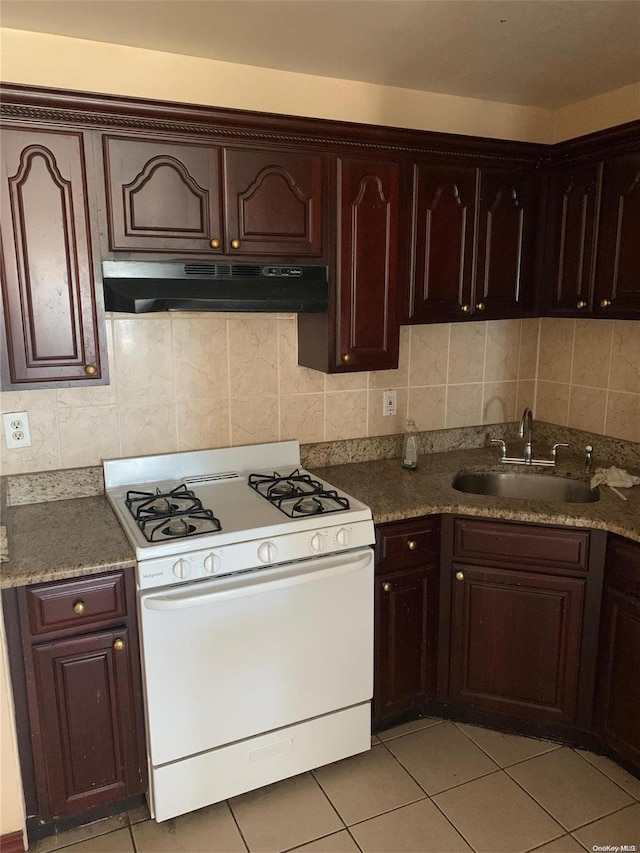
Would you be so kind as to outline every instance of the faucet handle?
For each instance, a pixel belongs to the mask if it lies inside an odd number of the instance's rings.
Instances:
[[[564,447],[568,448],[571,446],[567,443],[557,443],[553,445],[551,452],[551,458],[555,463],[557,459],[557,448]]]
[[[503,460],[506,458],[506,444],[504,440],[498,439],[492,438],[494,439],[490,439],[490,443],[501,444],[500,453],[500,459]]]

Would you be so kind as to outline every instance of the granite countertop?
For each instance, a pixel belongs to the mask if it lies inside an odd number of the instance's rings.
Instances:
[[[451,513],[599,529],[603,529],[640,542],[640,485],[622,491],[627,497],[626,502],[613,493],[608,486],[600,486],[600,500],[593,503],[556,503],[465,494],[452,488],[453,477],[458,471],[491,470],[508,472],[523,471],[532,476],[568,475],[576,479],[586,479],[581,472],[583,461],[578,457],[560,452],[557,468],[531,468],[501,464],[497,459],[497,449],[493,448],[421,454],[417,471],[404,471],[398,458],[312,468],[315,474],[370,506],[375,524],[439,513]]]
[[[115,569],[135,567],[134,552],[105,497],[95,496],[10,507],[6,508],[9,519],[9,561],[1,564],[0,587],[5,588],[100,573]]]
[[[417,471],[404,471],[398,458],[334,465],[327,467],[310,466],[312,472],[369,505],[376,523],[443,513],[451,513],[599,529],[603,529],[640,542],[640,485],[623,491],[628,498],[625,502],[604,485],[600,487],[600,500],[594,503],[555,503],[464,494],[453,489],[451,483],[456,472],[479,470],[522,471],[524,466],[501,465],[497,460],[497,450],[492,448],[421,454]],[[0,587],[5,588],[75,577],[135,566],[134,552],[104,495],[6,507],[9,536],[9,561],[2,564]],[[583,479],[580,457],[567,455],[554,468],[527,469],[527,474],[549,476],[560,474]]]

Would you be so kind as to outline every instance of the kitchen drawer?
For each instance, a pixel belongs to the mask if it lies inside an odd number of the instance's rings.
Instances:
[[[625,592],[640,598],[640,543],[633,542],[610,534],[608,540],[605,575],[606,582],[619,588]]]
[[[428,517],[419,519],[387,523],[376,527],[376,568],[385,572],[403,569],[423,564],[429,560],[437,559],[439,554],[439,517]]]
[[[26,593],[30,630],[33,635],[107,622],[125,617],[127,613],[124,576],[122,571],[80,579],[40,584],[27,588]]]
[[[503,522],[494,522],[463,518],[454,518],[454,557],[466,560],[488,560],[492,562],[520,563],[576,571],[588,570],[590,534],[589,530],[579,530]]]

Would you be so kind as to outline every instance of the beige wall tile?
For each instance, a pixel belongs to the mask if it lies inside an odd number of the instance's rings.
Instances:
[[[516,411],[516,419],[519,419],[525,407],[529,407],[535,414],[536,410],[535,398],[536,396],[536,383],[532,380],[526,380],[517,382]]]
[[[464,383],[479,382],[483,381],[487,322],[472,322],[451,324],[448,382],[458,384]]]
[[[613,321],[589,319],[577,319],[575,323],[575,334],[571,383],[577,385],[602,388],[608,387],[613,327]]]
[[[535,379],[537,374],[538,341],[540,326],[540,320],[537,318],[533,319],[525,319],[521,321],[521,334],[518,373],[518,379],[523,380]]]
[[[56,404],[56,392],[53,390],[29,390],[27,391],[8,391],[0,393],[0,411],[3,413],[40,410],[46,409],[53,410]]]
[[[408,382],[411,329],[408,327],[402,327],[400,331],[400,344],[398,368],[394,370],[376,371],[370,372],[369,377],[369,389],[394,389],[406,387]]]
[[[63,468],[100,465],[104,459],[117,458],[121,456],[117,409],[113,406],[74,407],[62,407],[58,412],[58,421],[61,464]]]
[[[410,349],[409,385],[413,387],[418,386],[433,386],[445,384],[447,380],[450,324],[437,324],[435,325],[415,326],[411,328]]]
[[[231,443],[236,446],[240,445],[274,441],[279,440],[278,407],[278,399],[276,395],[264,395],[262,396],[240,397],[231,400],[230,405],[231,431]]]
[[[229,319],[230,396],[236,398],[277,393],[278,331],[277,319],[273,316],[257,315],[249,315],[245,318],[236,316]]]
[[[568,422],[568,416],[570,385],[543,381],[538,381],[537,388],[536,410],[533,415],[538,419],[565,426]]]
[[[278,320],[279,394],[319,393],[324,391],[325,375],[321,372],[298,366],[297,331],[296,320]]]
[[[136,319],[114,320],[115,372],[112,364],[112,383],[115,375],[115,381],[119,404],[166,403],[173,402],[174,397],[173,378],[173,360],[170,319]]]
[[[119,421],[122,456],[135,456],[162,453],[175,452],[177,448],[176,425],[176,416],[174,404],[161,403],[155,404],[149,403],[140,405],[129,405],[121,406],[119,410]]]
[[[229,400],[225,398],[195,398],[182,401],[177,405],[177,447],[178,451],[224,447],[230,445]]]
[[[492,382],[484,384],[482,424],[488,424],[514,421],[516,417],[517,381],[509,382]]]
[[[415,421],[418,430],[432,430],[445,428],[445,417],[446,385],[433,386],[414,388],[409,389],[408,412],[408,417]]]
[[[328,392],[348,391],[362,390],[367,389],[369,373],[365,372],[354,372],[356,373],[330,374],[326,374],[325,389]]]
[[[537,379],[555,382],[569,382],[571,377],[571,369],[575,322],[574,320],[549,318],[543,318],[541,321]]]
[[[618,391],[626,391],[632,393],[640,393],[640,321],[622,321],[618,320],[614,322],[611,367],[610,389]]]
[[[380,390],[368,391],[368,423],[367,432],[368,436],[390,435],[404,432],[407,424],[407,388],[397,389],[397,414],[393,416],[383,416],[383,400],[384,392]]]
[[[367,391],[346,391],[345,392],[327,393],[325,412],[326,421],[325,428],[325,440],[333,440],[361,437],[366,435],[367,407]]]
[[[640,442],[640,394],[629,394],[624,392],[610,391],[608,397],[605,431],[606,434],[614,437],[636,442]]]
[[[57,419],[55,410],[29,410],[29,420],[32,443],[30,447],[7,450],[4,430],[2,430],[2,438],[0,442],[0,468],[3,475],[51,470],[59,468],[61,464],[58,437]]]
[[[483,384],[467,384],[448,386],[447,391],[446,416],[446,428],[460,427],[481,424]]]
[[[324,394],[303,394],[299,395],[283,395],[280,399],[280,440],[296,439],[302,442],[318,442],[324,440]]]
[[[193,398],[228,398],[229,394],[228,353],[227,348],[227,321],[212,315],[208,318],[173,319],[174,370],[176,399],[182,401]]]
[[[605,417],[607,398],[607,391],[603,389],[575,386],[571,387],[569,405],[568,426],[587,431],[593,431],[601,434],[604,433]]]
[[[521,329],[521,320],[509,320],[495,321],[487,324],[487,335],[484,378],[484,382],[497,382],[517,379],[520,353]]]

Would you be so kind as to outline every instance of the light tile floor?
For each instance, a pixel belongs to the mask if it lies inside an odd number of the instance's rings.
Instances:
[[[545,741],[502,734],[473,726],[427,718],[388,730],[373,738],[371,751],[160,824],[150,820],[144,808],[40,841],[31,848],[36,853],[46,853],[63,848],[68,853],[272,853],[297,850],[301,853],[509,853],[576,853],[614,847],[640,851],[640,781],[606,758]]]

